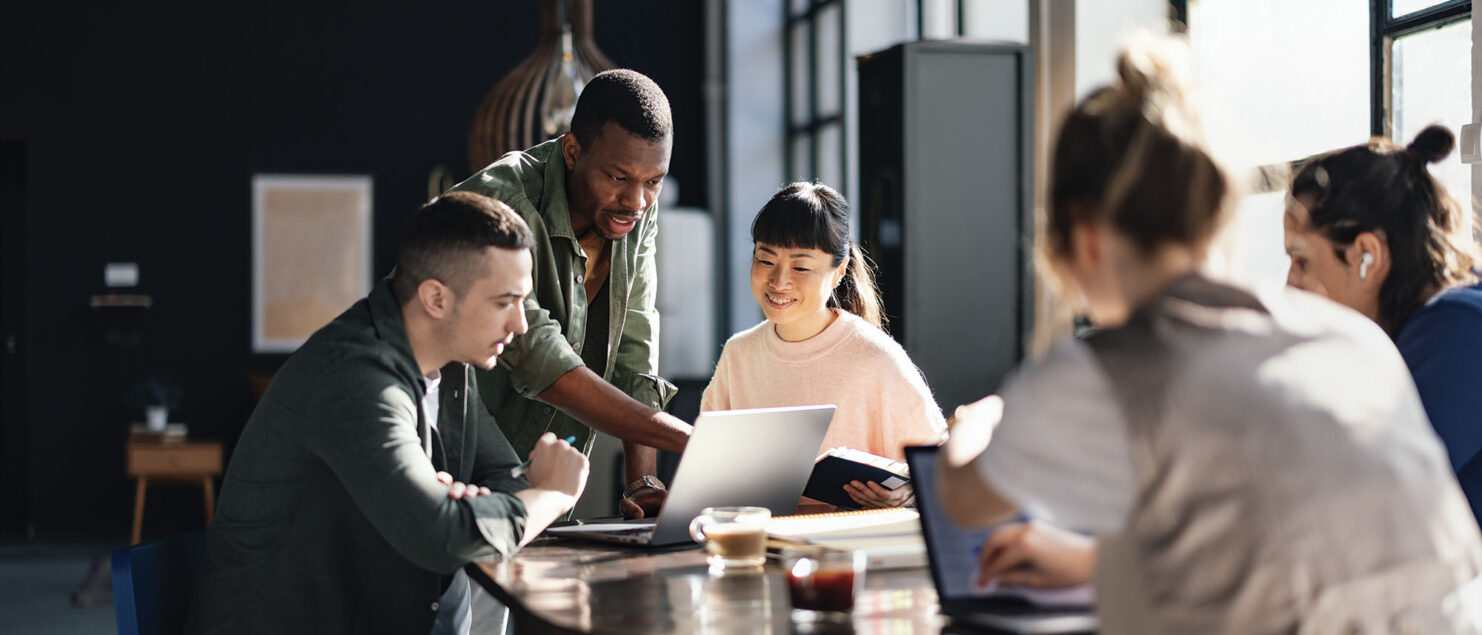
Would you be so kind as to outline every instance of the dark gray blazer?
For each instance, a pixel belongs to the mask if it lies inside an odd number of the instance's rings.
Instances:
[[[464,363],[443,367],[438,430],[428,427],[420,401],[426,389],[411,351],[399,307],[385,280],[368,296],[311,337],[280,369],[245,427],[232,456],[215,516],[206,536],[206,572],[194,598],[188,633],[428,633],[447,577],[472,559],[515,551],[524,532],[525,508],[512,494],[529,486],[508,474],[519,461],[480,401],[473,375]],[[460,481],[488,486],[495,495],[453,502],[434,475],[441,468]]]

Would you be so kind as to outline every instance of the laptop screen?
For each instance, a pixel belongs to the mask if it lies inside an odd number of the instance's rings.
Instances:
[[[906,453],[932,573],[938,594],[943,600],[973,598],[972,577],[977,570],[978,554],[991,529],[987,528],[961,528],[947,518],[938,501],[938,492],[935,481],[939,446],[906,447]]]

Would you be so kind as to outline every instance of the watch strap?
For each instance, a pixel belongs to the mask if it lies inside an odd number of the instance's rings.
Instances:
[[[626,485],[622,498],[629,498],[641,489],[649,488],[661,491],[666,491],[664,484],[656,477],[652,475],[642,475]]]

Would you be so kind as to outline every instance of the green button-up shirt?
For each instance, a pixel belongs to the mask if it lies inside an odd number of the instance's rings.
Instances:
[[[587,340],[588,304],[582,277],[586,271],[586,257],[572,229],[566,192],[566,168],[557,138],[524,151],[509,153],[451,190],[481,193],[506,203],[524,218],[534,235],[533,294],[524,302],[529,329],[505,348],[494,371],[479,372],[478,383],[486,405],[520,456],[527,457],[536,440],[547,430],[559,437],[576,436],[576,446],[591,451],[592,429],[536,398],[562,375],[584,364],[581,349]],[[656,203],[648,209],[633,231],[611,244],[611,269],[604,293],[610,294],[605,355],[590,356],[605,360],[605,368],[592,370],[641,403],[662,409],[675,392],[674,386],[657,375],[659,319],[656,307],[657,278],[654,251],[658,229]]]

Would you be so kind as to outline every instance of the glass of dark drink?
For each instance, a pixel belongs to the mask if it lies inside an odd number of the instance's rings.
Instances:
[[[789,547],[782,552],[782,560],[794,618],[801,620],[834,619],[846,617],[853,607],[856,595],[863,589],[866,558],[864,551],[837,550],[814,547]]]

